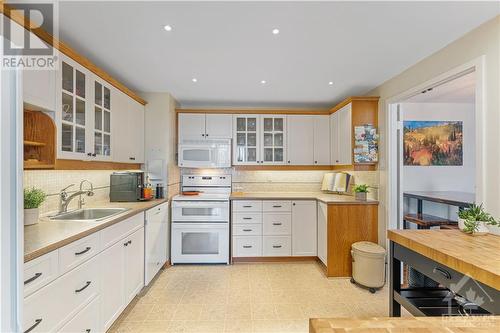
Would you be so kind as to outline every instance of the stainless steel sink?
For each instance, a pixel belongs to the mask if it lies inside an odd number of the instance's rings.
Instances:
[[[58,214],[58,215],[51,217],[51,219],[56,220],[85,221],[97,221],[109,218],[110,217],[124,212],[130,209],[125,208],[89,208],[87,209],[82,209],[65,213]]]

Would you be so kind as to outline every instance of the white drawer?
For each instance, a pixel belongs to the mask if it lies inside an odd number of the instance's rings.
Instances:
[[[237,224],[244,223],[242,224],[257,223],[262,223],[262,213],[234,213],[233,216],[233,224]]]
[[[264,201],[263,204],[263,211],[266,212],[291,212],[291,201]]]
[[[291,235],[291,213],[263,213],[263,235]]]
[[[56,250],[51,252],[25,263],[24,264],[24,296],[26,297],[52,281],[58,277],[58,250]]]
[[[77,313],[91,300],[97,296],[99,291],[99,262],[100,256],[96,256],[88,261],[60,277],[52,282],[24,299],[24,303],[23,332],[36,325],[30,332],[50,332],[56,330]]]
[[[139,228],[144,226],[144,211],[127,219],[119,222],[101,231],[101,247],[103,250],[109,247],[118,241],[124,238]]]
[[[291,256],[291,236],[263,236],[263,256]]]
[[[61,275],[70,270],[74,268],[82,263],[100,252],[100,243],[99,239],[100,233],[96,232],[97,233],[92,234],[74,242],[67,245],[59,249],[59,271]]]
[[[258,212],[262,211],[262,201],[254,200],[234,200],[233,203],[233,211],[236,212]]]
[[[246,236],[250,235],[255,236],[261,236],[262,234],[262,224],[237,224],[233,225],[233,235],[236,236]]]
[[[59,332],[69,333],[74,332],[82,333],[91,332],[101,332],[100,323],[100,299],[98,296],[87,305],[73,318],[60,329]]]
[[[262,256],[262,236],[233,236],[233,250],[232,257],[257,257]]]

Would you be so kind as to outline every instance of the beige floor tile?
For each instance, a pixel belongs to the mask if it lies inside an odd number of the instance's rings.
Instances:
[[[202,308],[200,316],[200,320],[209,321],[217,321],[221,320],[224,321],[226,317],[227,305],[225,304],[204,304]]]
[[[169,321],[145,321],[139,326],[135,332],[146,333],[159,333],[168,332],[168,330],[170,323]]]
[[[177,305],[173,304],[154,304],[151,310],[148,314],[145,319],[145,321],[166,321],[171,320],[174,314],[177,309]]]
[[[276,314],[278,319],[293,319],[297,320],[306,318],[301,308],[300,304],[275,304],[275,308]]]
[[[186,323],[188,332],[199,333],[203,332],[204,333],[220,333],[224,332],[225,323],[224,319],[219,321],[189,321]]]
[[[279,333],[279,332],[283,333],[281,321],[277,320],[253,320],[252,322],[253,332],[264,333]]]
[[[271,303],[252,303],[251,306],[251,316],[252,320],[266,320],[277,319],[275,305]]]
[[[225,323],[225,327],[224,332],[229,333],[249,333],[253,331],[252,322],[251,320],[234,320],[230,319],[232,320],[226,320]]]
[[[199,304],[179,304],[174,314],[173,315],[172,320],[199,320],[199,319],[203,305]]]
[[[226,320],[232,320],[230,319],[239,320],[250,320],[251,318],[251,308],[250,303],[243,303],[239,304],[229,304],[227,305],[226,316]]]

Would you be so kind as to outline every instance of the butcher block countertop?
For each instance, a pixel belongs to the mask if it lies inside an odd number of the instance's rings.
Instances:
[[[317,200],[329,204],[373,204],[377,205],[379,201],[370,199],[365,201],[356,200],[354,196],[348,195],[331,194],[320,192],[232,192],[230,199],[233,200]]]
[[[93,222],[79,221],[65,221],[51,220],[47,217],[41,217],[37,224],[24,227],[24,262],[27,262],[82,238],[110,226],[167,201],[167,199],[156,199],[158,200],[131,202],[97,202],[84,207],[85,208],[112,208],[117,207],[124,208],[128,208],[129,210],[100,221]]]
[[[485,284],[500,291],[500,236],[489,234],[481,236],[472,236],[464,233],[458,230],[388,230],[388,238],[392,241],[411,250],[442,264]]]
[[[475,317],[378,317],[362,319],[352,318],[311,319],[309,320],[309,333],[345,333],[349,332],[370,333],[460,333],[473,333],[500,332],[500,316],[479,316]]]

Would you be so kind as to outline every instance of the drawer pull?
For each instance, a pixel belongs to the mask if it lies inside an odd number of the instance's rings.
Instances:
[[[24,280],[24,285],[25,285],[32,282],[41,276],[42,276],[42,273],[38,272],[40,273],[36,273],[33,277],[30,278],[25,281]]]
[[[91,282],[92,281],[87,281],[85,285],[86,286],[81,287],[83,288],[77,289],[76,288],[75,293],[77,293],[81,292],[90,286]]]
[[[282,223],[276,222],[274,222],[273,225],[277,226],[282,225]]]
[[[254,206],[250,205],[244,205],[243,208],[251,208]]]
[[[243,229],[244,232],[250,232],[253,230],[251,229]]]
[[[243,217],[243,220],[252,220],[252,218],[250,217]]]
[[[273,208],[280,208],[283,206],[279,205],[273,205]]]
[[[252,248],[252,246],[250,245],[244,245],[243,248]]]
[[[76,256],[84,254],[91,250],[91,247],[86,247],[86,249],[82,251],[78,252],[75,252],[75,255],[78,255]]]
[[[91,329],[86,329],[85,331],[86,333],[90,333],[91,331]]]
[[[447,271],[439,267],[436,267],[433,269],[433,273],[438,273],[444,276],[445,278],[450,280],[452,278],[450,273]]]
[[[282,246],[280,245],[273,245],[273,248],[282,248]]]
[[[42,321],[41,317],[40,319],[36,319],[34,324],[26,330],[25,329],[24,333],[28,333],[30,332],[38,326]]]

